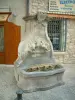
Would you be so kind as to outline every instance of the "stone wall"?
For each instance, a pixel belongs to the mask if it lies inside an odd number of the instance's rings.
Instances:
[[[49,2],[48,1],[50,0],[30,0],[29,13],[30,14],[35,14],[39,11],[43,11],[44,12],[48,11],[49,8],[48,7]]]

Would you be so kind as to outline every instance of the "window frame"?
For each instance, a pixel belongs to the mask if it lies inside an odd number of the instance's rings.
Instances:
[[[63,19],[60,19],[60,18],[58,19],[57,17],[56,20],[60,20],[61,21],[61,28],[60,29],[61,31],[60,31],[60,38],[59,39],[60,39],[60,43],[59,43],[60,49],[59,50],[55,50],[53,48],[54,52],[65,52],[66,51],[66,37],[67,37],[67,19],[65,19],[63,18]],[[48,29],[49,27],[47,27],[47,32],[48,32],[48,35],[50,39],[50,35],[49,35],[49,29]],[[49,24],[49,21],[48,24]],[[55,19],[54,19],[55,20]],[[48,25],[47,25],[48,26]],[[53,44],[53,43],[52,44]]]

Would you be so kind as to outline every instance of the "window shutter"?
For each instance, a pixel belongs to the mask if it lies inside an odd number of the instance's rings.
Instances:
[[[62,19],[61,24],[61,29],[60,42],[60,49],[61,51],[65,51],[66,49],[66,19]]]

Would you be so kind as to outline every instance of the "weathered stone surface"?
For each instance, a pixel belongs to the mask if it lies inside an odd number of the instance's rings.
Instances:
[[[47,0],[35,0],[37,1],[33,0],[30,0],[30,4],[29,11],[30,14],[35,14],[39,11],[47,12],[48,11],[48,7],[49,1]]]
[[[18,58],[15,63],[15,70],[14,68],[15,73],[15,77],[17,81],[17,84],[21,89],[26,90],[32,90],[36,91],[36,89],[51,88],[52,86],[52,88],[58,85],[62,85],[63,81],[62,78],[64,71],[64,69],[63,68],[59,68],[51,71],[47,71],[41,72],[43,71],[37,72],[39,71],[33,72],[27,72],[24,70],[32,66],[33,65],[34,67],[37,63],[38,65],[41,64],[54,64],[56,63],[53,55],[53,48],[50,40],[49,39],[47,32],[47,28],[46,24],[45,26],[46,22],[44,24],[43,20],[39,20],[36,24],[34,29],[33,32],[30,32],[30,36],[27,37],[27,40],[24,41],[20,43],[18,51],[19,55],[18,53]]]
[[[17,85],[22,89],[25,90],[29,90],[36,91],[37,89],[41,90],[42,89],[46,89],[44,90],[52,88],[56,86],[62,85],[63,83],[62,77],[63,77],[64,72],[64,68],[62,68],[50,71],[42,72],[27,72],[24,70],[20,68],[18,68],[16,73],[16,69],[15,72],[15,76],[17,81]]]
[[[52,44],[48,36],[47,31],[47,22],[42,21],[45,19],[42,20],[40,18],[38,22],[38,20],[34,22],[36,23],[31,25],[34,26],[29,33],[29,35],[27,35],[26,39],[19,44],[18,53],[18,58],[15,63],[17,66],[23,66],[28,67],[34,64],[41,64],[45,63],[43,64],[50,63],[55,63],[55,60],[53,54],[53,49]]]

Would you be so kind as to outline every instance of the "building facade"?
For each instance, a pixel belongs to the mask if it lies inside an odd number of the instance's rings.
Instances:
[[[57,62],[62,63],[73,63],[71,64],[75,63],[75,19],[71,19],[67,18],[67,19],[56,17],[52,19],[53,20],[48,21],[48,29],[47,27],[48,34],[52,42],[54,50],[54,54]],[[10,0],[0,0],[0,8],[1,6],[0,11],[3,12],[8,12],[6,11],[12,12],[12,13],[9,18],[8,21],[20,26],[21,26],[21,41],[25,39],[28,34],[28,32],[29,32],[35,27],[32,27],[34,23],[29,21],[24,21],[23,18],[25,16],[32,15],[36,15],[38,11],[39,12],[48,12],[48,13],[50,12],[49,7],[49,0],[12,0],[14,1]]]

